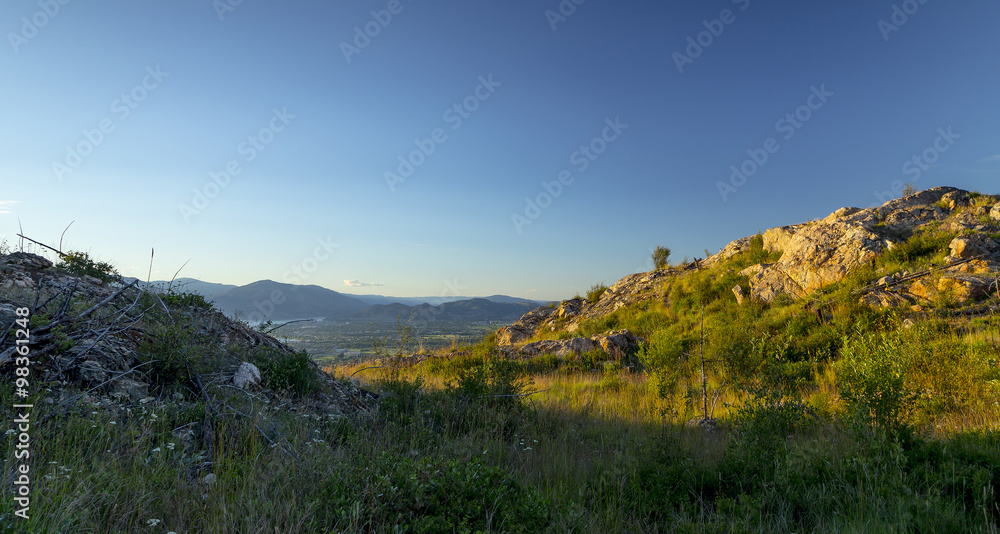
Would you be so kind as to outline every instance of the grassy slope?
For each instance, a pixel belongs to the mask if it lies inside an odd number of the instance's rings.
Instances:
[[[130,413],[95,407],[56,416],[41,404],[33,468],[47,475],[37,479],[31,522],[22,531],[225,532],[475,532],[997,532],[1000,521],[1000,370],[1000,316],[957,320],[946,314],[879,311],[860,306],[850,292],[883,274],[867,270],[821,292],[810,309],[801,302],[736,305],[729,288],[747,282],[734,273],[768,257],[759,247],[729,263],[671,280],[655,298],[582,325],[580,335],[627,327],[649,340],[637,356],[646,372],[635,373],[597,354],[514,362],[502,359],[489,339],[452,356],[442,355],[412,366],[390,357],[388,366],[357,374],[385,394],[373,419],[303,416],[260,405],[252,418],[224,419],[215,433],[215,484],[206,484],[197,467],[205,451],[183,445],[171,430],[202,419],[201,405],[132,408]],[[720,424],[715,432],[684,424],[700,414],[699,328],[703,302],[708,385]],[[941,258],[944,238],[915,241],[910,253],[885,258],[888,266],[913,270]],[[0,527],[11,521],[9,499],[0,506]],[[265,428],[282,446],[272,446],[257,429]],[[362,366],[331,369],[346,377]],[[385,354],[406,351],[387,342]]]

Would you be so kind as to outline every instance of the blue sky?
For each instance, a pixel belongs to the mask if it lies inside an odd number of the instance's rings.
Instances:
[[[188,259],[181,275],[239,285],[262,279],[322,285],[338,291],[402,296],[506,294],[539,299],[558,299],[648,268],[651,247],[666,245],[677,261],[766,228],[819,218],[844,205],[869,206],[891,198],[893,186],[912,181],[919,189],[944,184],[996,194],[1000,167],[1000,31],[1000,4],[992,1],[792,1],[730,0],[661,2],[384,0],[344,2],[237,0],[120,1],[10,0],[1,4],[0,88],[0,238],[16,244],[19,223],[28,236],[55,245],[71,220],[63,245],[113,263],[125,274],[144,277],[154,248],[153,278],[168,278]]]

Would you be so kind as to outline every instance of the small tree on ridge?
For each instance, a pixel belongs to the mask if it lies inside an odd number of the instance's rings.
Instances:
[[[662,246],[657,246],[651,255],[655,269],[659,270],[668,266],[668,259],[671,253],[670,249]]]

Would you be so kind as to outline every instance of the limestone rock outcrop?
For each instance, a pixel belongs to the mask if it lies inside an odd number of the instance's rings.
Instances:
[[[612,356],[619,358],[631,356],[643,341],[627,329],[623,329],[595,335],[588,338],[579,337],[563,340],[545,340],[528,343],[519,347],[508,347],[508,354],[512,356],[531,357],[547,354],[559,356],[568,356],[574,354],[579,354],[599,349]]]
[[[744,270],[741,274],[750,278],[750,297],[769,302],[781,295],[799,299],[827,285],[840,281],[852,270],[873,263],[879,256],[904,242],[912,235],[930,225],[948,220],[946,230],[961,233],[951,244],[951,257],[956,260],[996,254],[1000,248],[992,239],[977,232],[983,228],[981,220],[987,212],[986,208],[975,203],[969,192],[949,187],[937,187],[887,202],[878,208],[841,208],[819,221],[770,229],[762,234],[764,250],[783,253],[778,261],[756,265]],[[750,238],[742,238],[732,242],[705,262],[712,263],[729,258],[750,246]],[[977,295],[978,285],[968,281],[957,285],[959,295]],[[884,305],[898,300],[878,295],[870,297],[872,301]],[[999,203],[987,213],[1000,215]]]

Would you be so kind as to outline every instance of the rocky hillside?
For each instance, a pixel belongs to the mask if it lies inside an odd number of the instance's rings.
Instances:
[[[917,310],[927,307],[963,305],[996,291],[1000,272],[1000,205],[997,197],[946,187],[936,187],[894,200],[874,209],[843,207],[820,220],[769,229],[761,234],[737,239],[712,256],[681,266],[625,276],[592,302],[577,297],[555,306],[543,306],[526,313],[516,322],[497,331],[497,343],[510,355],[530,356],[540,353],[562,354],[591,350],[599,346],[607,350],[607,336],[619,341],[610,345],[616,350],[633,348],[642,342],[629,331],[614,331],[586,337],[570,337],[584,321],[603,317],[625,307],[664,297],[664,283],[695,269],[733,269],[733,259],[749,255],[754,248],[770,259],[739,270],[738,275],[747,282],[733,287],[733,297],[741,302],[746,298],[764,301],[807,299],[814,293],[865,269],[873,281],[856,292],[858,299],[867,305],[881,307],[910,306]],[[922,267],[912,272],[904,267],[918,262]],[[540,338],[553,335],[563,339],[545,340]]]
[[[12,378],[19,345],[14,342],[20,326],[18,310],[30,310],[30,391],[36,393],[46,387],[45,402],[71,406],[83,400],[129,403],[171,400],[205,400],[211,405],[216,395],[227,388],[242,390],[254,396],[273,399],[294,398],[293,405],[336,414],[350,414],[366,410],[367,393],[320,372],[310,360],[274,338],[230,319],[209,305],[199,295],[139,290],[137,282],[125,283],[116,275],[107,272],[98,277],[55,266],[47,258],[27,253],[0,254],[0,375]]]

